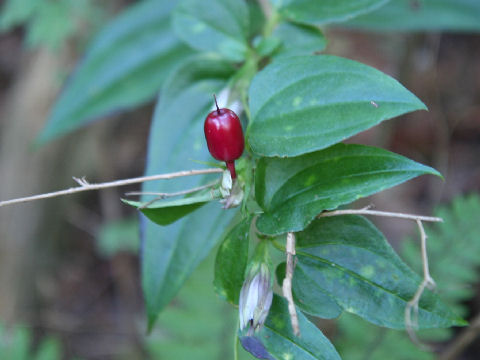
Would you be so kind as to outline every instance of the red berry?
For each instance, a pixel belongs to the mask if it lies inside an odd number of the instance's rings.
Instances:
[[[239,118],[232,110],[225,108],[219,108],[215,97],[215,102],[217,109],[209,113],[204,124],[204,130],[208,148],[211,154],[215,159],[226,162],[227,167],[230,171],[232,179],[236,179],[234,160],[238,159],[242,154],[244,149],[244,139],[242,127]]]

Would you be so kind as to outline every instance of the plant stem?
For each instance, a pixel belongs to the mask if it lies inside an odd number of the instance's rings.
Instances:
[[[293,331],[296,336],[300,336],[300,331],[298,317],[295,306],[292,293],[292,282],[295,264],[294,259],[296,253],[295,248],[295,236],[293,232],[288,232],[286,240],[286,270],[285,277],[282,283],[282,290],[283,296],[287,299],[288,303],[288,309],[290,317],[292,327]]]
[[[265,25],[263,31],[263,35],[265,38],[270,37],[278,24],[279,20],[280,22],[280,17],[277,12],[273,11],[272,12]]]
[[[405,311],[405,320],[406,330],[411,340],[425,350],[432,350],[420,342],[415,334],[415,330],[418,326],[418,308],[419,302],[426,288],[433,290],[435,286],[435,283],[433,279],[430,275],[428,263],[427,249],[426,244],[427,236],[424,230],[422,222],[418,218],[416,221],[419,229],[421,240],[421,250],[423,270],[423,279],[412,299],[407,304]],[[411,314],[413,308],[415,316],[413,320]]]
[[[227,161],[226,164],[227,169],[230,171],[231,176],[232,180],[236,179],[236,177],[235,162],[233,161]]]
[[[410,220],[417,220],[431,222],[443,222],[443,219],[438,217],[433,217],[418,215],[402,213],[381,211],[369,210],[369,207],[359,209],[352,209],[329,211],[321,213],[318,217],[327,217],[345,215],[366,215],[386,217],[400,218]]]
[[[235,330],[234,339],[234,344],[233,348],[234,356],[234,360],[238,360],[238,345],[239,339],[237,335],[237,330]],[[238,329],[239,325],[238,316],[237,317],[237,324],[235,328],[236,329]]]
[[[259,3],[261,7],[267,21],[266,22],[263,29],[263,35],[265,38],[270,36],[277,25],[280,19],[280,16],[272,6],[269,0],[259,0]]]
[[[220,111],[217,101],[216,95],[214,93],[213,95],[214,99],[217,113],[218,114],[220,115]]]
[[[26,197],[3,201],[0,201],[0,207],[15,204],[34,201],[49,198],[72,194],[85,191],[96,190],[107,188],[116,187],[156,180],[170,179],[180,177],[190,176],[215,173],[222,173],[224,170],[217,168],[209,168],[211,169],[193,170],[182,171],[171,173],[154,175],[120,180],[109,182],[93,184],[87,182],[85,178],[73,178],[80,186],[54,192],[47,193]]]

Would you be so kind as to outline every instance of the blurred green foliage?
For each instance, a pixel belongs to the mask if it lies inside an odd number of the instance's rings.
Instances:
[[[51,337],[47,337],[41,340],[35,350],[33,350],[32,342],[33,332],[28,328],[20,326],[16,326],[8,328],[0,324],[0,358],[3,360],[56,360],[61,358],[61,349],[59,341],[55,338]]]
[[[139,245],[139,226],[137,218],[133,218],[129,219],[124,219],[107,223],[102,226],[98,232],[96,245],[98,253],[103,257],[110,258],[121,252],[126,252],[135,254],[138,253]]]
[[[146,344],[148,351],[153,359],[198,360],[213,360],[234,359],[233,352],[235,341],[238,317],[236,309],[215,295],[213,284],[213,278],[214,254],[211,254],[196,270],[189,279],[178,295],[166,309],[160,314],[157,325],[151,336],[147,338]],[[238,345],[238,360],[255,359],[244,351],[242,347]]]
[[[28,47],[46,47],[52,50],[56,50],[60,48],[66,39],[79,33],[84,32],[92,33],[100,24],[105,15],[102,6],[102,2],[91,0],[63,0],[59,1],[51,0],[6,0],[0,13],[0,31],[6,31],[16,26],[20,26],[25,25],[26,31],[25,41]]]

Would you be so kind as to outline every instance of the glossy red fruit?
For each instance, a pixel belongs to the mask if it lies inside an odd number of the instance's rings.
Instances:
[[[204,124],[204,130],[208,148],[211,154],[215,159],[226,162],[227,167],[230,171],[232,179],[236,179],[236,175],[234,161],[240,157],[244,150],[244,137],[242,127],[239,118],[232,110],[225,108],[219,108],[215,97],[215,102],[217,109],[209,113]]]

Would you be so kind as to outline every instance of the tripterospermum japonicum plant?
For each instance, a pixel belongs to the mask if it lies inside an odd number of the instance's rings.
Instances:
[[[426,106],[395,79],[367,65],[341,57],[324,54],[326,42],[322,27],[350,19],[348,25],[378,28],[389,24],[374,22],[393,10],[412,29],[421,29],[426,22],[383,0],[325,2],[314,0],[295,1],[193,0],[167,1],[149,0],[133,5],[100,33],[62,94],[38,142],[44,142],[72,130],[98,116],[145,101],[160,90],[149,138],[146,175],[185,170],[192,160],[216,167],[202,176],[185,176],[169,182],[145,182],[140,202],[126,201],[142,210],[142,281],[149,326],[152,330],[159,313],[169,304],[200,262],[216,249],[214,286],[217,294],[238,309],[239,325],[233,328],[245,349],[260,359],[340,359],[336,349],[311,320],[315,317],[331,319],[346,311],[382,327],[411,330],[464,325],[464,321],[451,311],[430,288],[433,283],[427,270],[420,278],[399,257],[373,223],[363,217],[369,210],[348,213],[334,210],[422,175],[441,176],[435,169],[380,148],[341,142],[382,122],[413,111],[426,110]],[[454,19],[463,7],[455,5],[448,19]],[[443,12],[433,4],[418,16],[427,16],[429,9]],[[422,231],[421,217],[412,217]],[[214,105],[212,94],[218,94],[218,105]],[[477,30],[478,20],[469,26]]]

